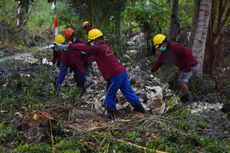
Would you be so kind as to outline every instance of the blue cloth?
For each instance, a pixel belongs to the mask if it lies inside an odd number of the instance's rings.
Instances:
[[[56,87],[61,87],[62,84],[64,80],[66,75],[67,75],[68,71],[68,68],[70,67],[65,66],[64,63],[61,63],[60,66],[60,70],[56,77],[55,78],[55,82],[54,82]],[[71,67],[71,71],[72,69],[74,73],[74,77],[75,81],[78,85],[83,84],[84,84],[84,83],[86,80],[86,76],[79,71],[76,67]]]
[[[198,69],[197,65],[193,66],[191,69],[191,71],[187,72],[181,72],[179,76],[179,84],[186,83],[187,84],[189,80],[192,76],[193,74],[197,75],[198,73]]]
[[[60,70],[55,80],[55,86],[57,87],[61,87],[62,82],[63,84],[64,79],[68,72],[68,67],[66,66],[62,63],[60,65]]]
[[[126,72],[119,74],[115,76],[108,80],[107,85],[107,90],[105,100],[105,104],[107,109],[115,109],[116,107],[116,95],[119,89],[120,89],[122,93],[130,103],[133,107],[134,106],[139,103],[139,98],[135,93],[133,90],[129,81],[127,72]]]
[[[74,74],[74,78],[76,82],[85,82],[86,80],[86,79],[85,75],[80,72],[77,68],[73,68]]]
[[[69,48],[69,45],[61,44],[63,45],[60,45],[56,46],[55,50],[58,51],[64,51],[64,50]]]

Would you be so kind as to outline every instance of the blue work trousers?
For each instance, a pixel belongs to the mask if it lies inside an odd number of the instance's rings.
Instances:
[[[70,67],[65,66],[62,62],[60,65],[60,70],[55,79],[55,86],[57,87],[61,87],[62,84],[64,80],[66,75],[67,75],[68,71],[68,68]],[[71,69],[72,69],[74,73],[74,77],[75,81],[78,85],[83,85],[86,80],[86,79],[85,75],[80,72],[76,67],[71,67]]]
[[[122,93],[130,103],[133,107],[134,106],[139,103],[139,98],[135,93],[133,90],[129,81],[127,72],[126,72],[119,74],[115,76],[108,80],[108,84],[106,93],[105,102],[106,109],[116,109],[116,95],[119,89],[120,89]]]
[[[76,83],[79,84],[83,83],[83,85],[86,80],[86,78],[85,74],[82,74],[81,71],[80,71],[75,67],[70,68],[74,71],[74,78]]]
[[[64,79],[68,72],[68,67],[66,66],[62,63],[60,65],[60,70],[55,79],[55,86],[57,87],[61,87],[62,82],[63,84]]]

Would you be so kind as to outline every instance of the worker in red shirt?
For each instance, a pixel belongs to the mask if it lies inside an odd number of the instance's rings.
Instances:
[[[66,62],[70,63],[71,61],[72,65],[75,64],[75,67],[71,67],[72,69],[73,70],[77,72],[73,74],[76,74],[73,76],[77,79],[74,80],[78,80],[79,83],[77,84],[81,84],[84,82],[89,85],[93,83],[92,79],[90,77],[86,76],[86,72],[87,74],[88,72],[93,70],[92,69],[93,56],[83,51],[78,52],[74,51],[71,49],[69,49],[68,53],[67,51],[67,56],[69,56],[66,60]],[[79,43],[86,43],[84,44],[88,43],[84,41],[80,39],[79,39],[72,28],[66,28],[65,31],[65,37],[67,38],[68,42],[68,44]],[[79,82],[80,80],[81,82],[81,83]],[[77,60],[74,60],[75,59]]]
[[[55,47],[52,47],[53,51],[52,64],[58,67],[60,67],[62,59],[63,52],[57,52],[55,49]],[[54,44],[59,42],[56,41],[58,41],[63,42],[61,41],[63,40],[55,40],[54,42]],[[57,35],[56,39],[59,37]]]
[[[70,28],[66,28],[64,31],[66,39],[68,40],[68,44],[72,43],[76,43],[78,40],[79,42],[79,40],[74,32],[74,29]]]
[[[103,37],[103,33],[98,29],[93,29],[89,31],[88,35],[88,39],[89,45],[86,45],[82,43],[69,44],[70,48],[81,50],[82,50],[89,53],[94,56],[95,60],[104,79],[105,80],[107,81],[108,85],[106,93],[105,101],[105,105],[107,110],[107,117],[112,119],[115,118],[116,114],[116,95],[119,89],[134,108],[134,111],[139,111],[137,112],[145,113],[145,111],[142,105],[139,100],[139,98],[135,93],[132,88],[128,78],[128,74],[125,67],[122,65],[114,54],[112,50],[109,46],[105,41]]]
[[[164,63],[169,63],[175,65],[179,68],[180,72],[179,79],[179,83],[180,91],[182,92],[181,101],[191,105],[192,101],[192,100],[189,94],[188,83],[189,79],[191,78],[192,74],[198,74],[198,69],[197,65],[198,63],[197,61],[192,54],[192,51],[188,48],[182,46],[182,45],[175,42],[171,42],[167,41],[167,39],[165,35],[161,34],[158,34],[153,37],[153,41],[154,47],[160,51],[160,54],[155,64],[151,70],[152,74],[153,73],[159,69]]]
[[[57,35],[55,38],[55,44],[53,55],[53,63],[59,63],[59,67],[60,71],[59,72],[55,78],[54,84],[56,89],[59,91],[61,88],[63,82],[69,70],[73,71],[74,73],[74,79],[77,84],[78,88],[82,91],[86,90],[85,89],[85,84],[86,78],[85,76],[87,71],[85,67],[83,61],[82,63],[80,52],[73,51],[71,48],[65,49],[61,49],[63,50],[58,49],[60,45],[64,45],[65,39],[62,35]],[[82,41],[77,41],[76,39],[76,42],[81,43],[85,43]]]
[[[60,34],[56,36],[54,40],[53,54],[53,58],[52,61],[53,65],[56,65],[59,69],[59,71],[55,77],[54,84],[55,89],[58,91],[60,90],[65,77],[68,71],[68,67],[64,64],[64,59],[65,53],[61,51],[57,51],[57,46],[65,43],[65,38],[61,35]]]
[[[69,48],[69,49],[65,51],[64,57],[64,61],[63,61],[66,66],[70,68],[70,70],[74,72],[74,79],[77,84],[77,85],[83,92],[85,89],[85,84],[86,78],[85,76],[87,72],[85,67],[81,59],[81,57],[80,52],[77,52],[71,48]]]

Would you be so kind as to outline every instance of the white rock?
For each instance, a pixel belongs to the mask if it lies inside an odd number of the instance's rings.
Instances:
[[[122,109],[123,109],[123,106],[119,104],[116,104],[116,109],[119,109],[117,110]]]
[[[193,104],[188,106],[189,109],[191,109],[191,113],[193,114],[205,111],[218,110],[220,110],[223,106],[223,104],[217,103],[212,104],[205,102],[194,102]]]
[[[159,114],[162,114],[164,112],[166,104],[165,103],[162,99],[163,99],[163,97],[162,88],[158,86],[146,86],[145,88],[147,92],[146,91],[146,96],[148,99],[146,105],[146,106],[152,110],[152,112]]]

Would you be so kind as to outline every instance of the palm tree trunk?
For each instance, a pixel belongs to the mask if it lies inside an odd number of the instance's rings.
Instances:
[[[195,32],[194,42],[192,48],[193,53],[194,55],[197,59],[199,64],[198,63],[198,67],[201,73],[202,73],[203,69],[204,58],[205,50],[206,39],[207,35],[209,22],[210,18],[212,2],[212,0],[201,0],[200,3],[199,10],[199,14],[197,22],[196,33]]]
[[[178,16],[179,8],[179,0],[173,0],[172,2],[172,6],[171,21],[169,31],[168,39],[171,40],[175,41],[178,33],[179,31],[179,29],[180,25]]]
[[[222,45],[223,34],[225,30],[226,26],[226,22],[228,21],[230,13],[230,4],[229,0],[221,0],[223,1],[216,0],[212,0],[212,5],[211,16],[207,40],[206,47],[204,63],[204,68],[203,72],[207,74],[209,74],[214,78],[216,87],[217,89],[223,85],[222,77],[222,73],[221,68],[223,63],[224,55],[224,51],[221,45]]]
[[[191,48],[192,48],[193,42],[194,44],[195,32],[196,34],[197,21],[199,13],[198,9],[199,11],[200,1],[201,0],[195,0],[194,3],[194,12],[192,22],[191,34],[189,40],[188,47]]]

